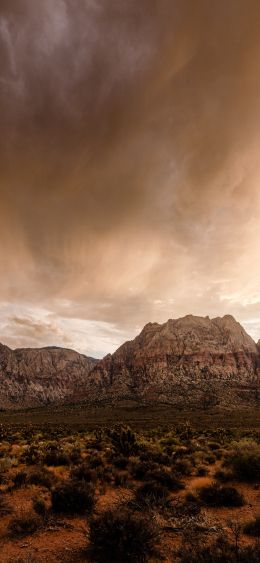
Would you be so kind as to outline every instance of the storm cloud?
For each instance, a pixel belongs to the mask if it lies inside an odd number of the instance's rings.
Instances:
[[[1,0],[0,11],[0,246],[1,265],[0,290],[1,340],[12,345],[62,344],[93,354],[102,355],[136,333],[148,321],[164,321],[187,313],[217,315],[229,312],[235,315],[256,339],[260,334],[259,260],[260,208],[259,182],[260,4],[255,0],[235,0],[212,2],[205,0],[54,0]]]

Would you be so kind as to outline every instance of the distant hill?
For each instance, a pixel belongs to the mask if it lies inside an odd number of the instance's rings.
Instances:
[[[88,375],[98,360],[86,356],[71,350],[55,347],[36,348],[32,349],[28,348],[12,350],[6,346],[0,344],[0,407],[4,407],[8,408],[13,407],[30,407],[73,400],[77,397],[78,390],[85,382]]]

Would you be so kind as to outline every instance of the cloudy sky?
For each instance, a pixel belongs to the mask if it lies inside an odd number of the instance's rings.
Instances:
[[[163,321],[190,313],[213,316],[232,313],[256,340],[260,337],[260,271],[259,248],[260,226],[260,0],[88,0],[0,0],[0,340],[12,347],[55,345],[71,347],[90,355],[100,357],[135,335],[149,321]]]

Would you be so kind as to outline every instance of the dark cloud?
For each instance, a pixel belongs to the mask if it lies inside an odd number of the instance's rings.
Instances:
[[[230,306],[242,320],[244,306],[254,309],[259,283],[257,236],[259,232],[258,146],[260,73],[259,68],[260,43],[259,39],[260,5],[257,0],[223,0],[213,3],[206,0],[146,0],[142,2],[122,0],[44,0],[2,0],[0,8],[0,248],[3,274],[0,279],[0,297],[5,303],[41,306],[57,315],[96,320],[132,331],[153,317],[159,320],[190,312],[219,314]]]

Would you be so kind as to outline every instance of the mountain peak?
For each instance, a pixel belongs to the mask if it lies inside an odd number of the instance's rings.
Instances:
[[[135,339],[124,344],[113,354],[96,365],[90,375],[88,388],[92,394],[98,388],[99,396],[114,397],[134,397],[177,404],[182,404],[186,401],[198,399],[209,384],[217,401],[231,403],[239,397],[240,387],[252,388],[259,377],[259,352],[256,344],[232,315],[214,318],[196,316],[190,314],[178,319],[169,319],[164,324],[148,323]]]

